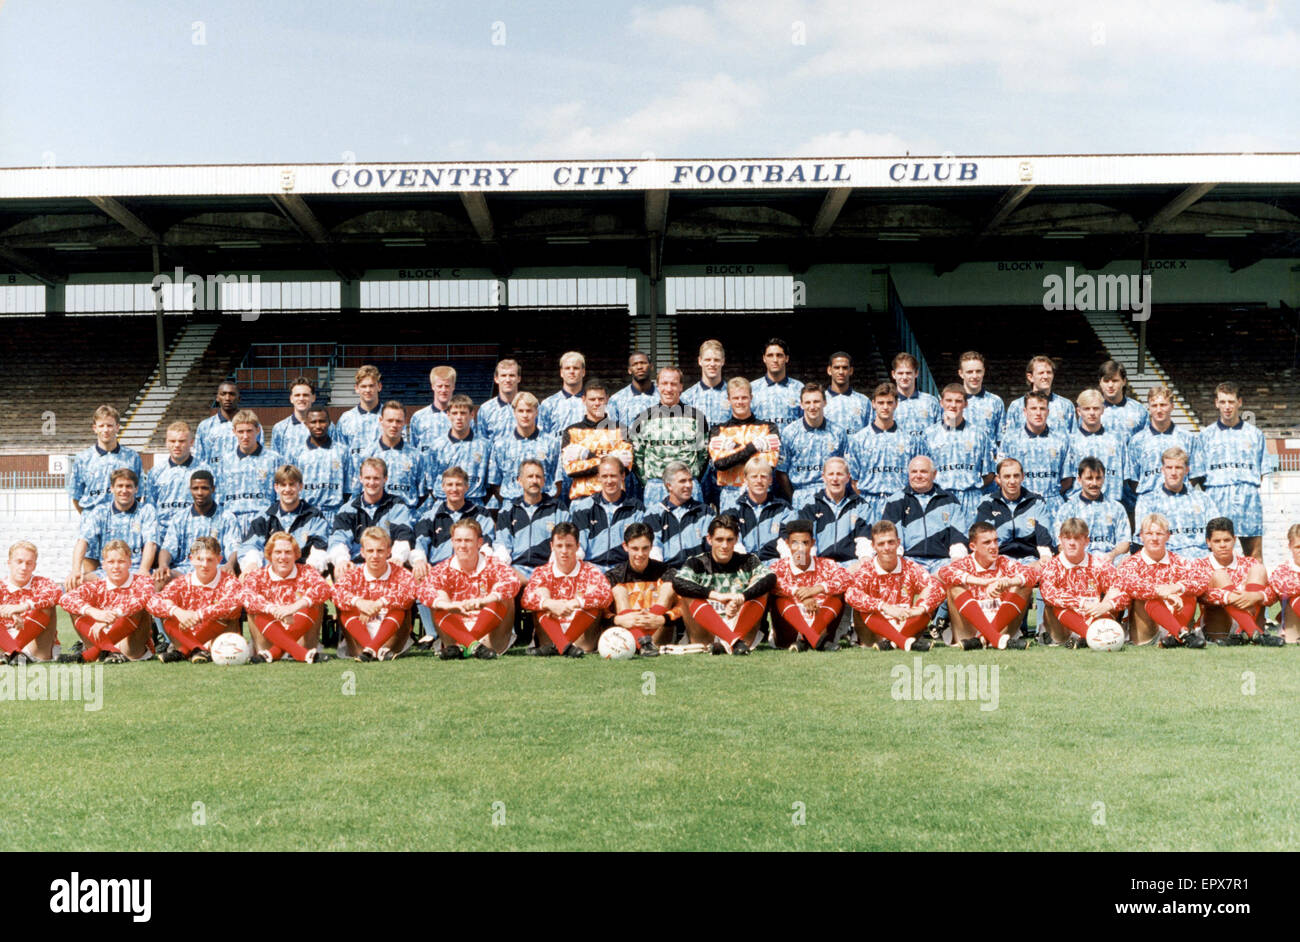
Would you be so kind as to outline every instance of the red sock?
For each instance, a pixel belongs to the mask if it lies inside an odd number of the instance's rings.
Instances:
[[[34,610],[24,614],[16,636],[11,636],[7,629],[0,629],[0,645],[7,653],[12,654],[20,652],[48,628],[51,622],[49,612],[40,610]]]
[[[777,605],[780,616],[790,625],[811,645],[815,645],[820,637],[820,632],[814,629],[813,625],[808,622],[803,608],[792,598],[778,600]]]
[[[908,641],[926,627],[929,623],[929,614],[924,614],[913,616],[905,621],[901,629],[897,628],[894,623],[878,612],[867,615],[865,620],[868,628],[874,633],[885,637],[901,649],[906,649]]]
[[[83,639],[84,645],[82,656],[85,662],[95,662],[102,652],[121,653],[116,646],[118,642],[133,633],[138,627],[135,619],[128,616],[121,616],[112,622],[97,641],[90,636],[89,629],[95,622],[93,618],[84,615],[74,622],[74,626]]]
[[[735,631],[737,639],[743,639],[758,625],[766,612],[766,599],[761,600],[751,600],[743,603],[737,617],[737,622]]]
[[[296,661],[303,662],[307,661],[307,650],[297,640],[307,629],[298,630],[296,638],[293,632],[298,626],[298,622],[303,613],[295,613],[292,628],[266,614],[257,613],[252,616],[255,623],[265,638],[271,641],[274,645],[270,651],[272,660],[278,660],[278,651],[287,651]]]
[[[201,646],[200,641],[192,634],[180,628],[177,618],[172,616],[163,619],[163,627],[166,634],[170,637],[182,654],[188,657],[193,651]]]
[[[579,609],[573,616],[568,627],[563,634],[569,643],[574,643],[593,626],[599,622],[600,612],[589,609]]]
[[[1145,609],[1150,617],[1159,625],[1176,638],[1190,623],[1195,613],[1195,597],[1188,594],[1182,597],[1182,606],[1179,610],[1180,614],[1176,617],[1162,599],[1150,599],[1145,602]]]
[[[498,601],[490,604],[481,609],[470,631],[471,640],[480,640],[484,638],[503,624],[507,613],[507,607],[505,601]]]
[[[1088,624],[1080,613],[1072,610],[1051,606],[1051,612],[1061,624],[1079,637],[1086,639]]]
[[[365,618],[356,609],[345,609],[340,612],[340,619],[344,630],[352,641],[358,646],[358,654],[362,650],[369,649],[377,651],[378,645],[372,642],[371,636],[367,627]]]
[[[732,644],[742,636],[738,631],[733,632],[720,615],[705,599],[693,599],[688,602],[691,615],[700,626],[716,637],[728,644]]]
[[[1288,600],[1288,605],[1297,616],[1300,616],[1300,597],[1296,597]]]
[[[82,657],[85,662],[95,662],[98,658],[100,650],[90,632],[91,627],[97,622],[89,615],[82,615],[74,619],[74,628],[83,641],[83,648]]]
[[[1012,592],[1005,592],[1000,597],[1000,606],[991,623],[993,628],[1001,634],[1004,630],[1017,623],[1024,614],[1027,608],[1027,600]]]
[[[1234,606],[1225,606],[1225,611],[1241,628],[1245,632],[1247,636],[1252,637],[1260,630],[1258,625],[1255,620],[1255,616],[1253,612],[1241,609]]]
[[[433,618],[437,631],[449,637],[458,644],[467,646],[473,643],[475,639],[472,634],[464,629],[461,620],[463,616],[445,611],[434,611]]]
[[[990,646],[997,647],[999,642],[1000,630],[994,627],[985,616],[977,598],[969,590],[957,596],[954,601],[957,609],[964,619],[983,636]],[[1001,616],[1001,607],[997,615]]]
[[[819,639],[839,618],[843,610],[843,602],[841,598],[829,596],[820,604],[811,627],[816,631]]]

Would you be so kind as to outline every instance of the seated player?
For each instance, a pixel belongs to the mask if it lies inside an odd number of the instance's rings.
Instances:
[[[334,517],[350,492],[353,476],[351,452],[347,445],[336,432],[331,431],[327,408],[313,405],[307,412],[306,423],[308,437],[298,453],[296,465],[303,475],[302,498],[317,508],[325,519],[328,528],[332,530]]]
[[[97,578],[96,561],[100,559],[102,548],[112,541],[122,541],[130,548],[132,569],[146,575],[151,571],[160,537],[156,511],[152,506],[141,503],[137,496],[137,474],[129,468],[119,468],[111,473],[111,502],[98,505],[82,516],[79,537],[74,547],[72,566],[66,585],[70,592],[86,580]]]
[[[442,472],[453,466],[461,467],[467,474],[467,497],[478,503],[485,503],[490,440],[475,437],[470,420],[473,404],[469,396],[459,394],[452,397],[447,410],[451,427],[441,435],[423,442],[423,483],[425,491],[440,501],[446,496],[442,489]]]
[[[249,571],[242,578],[245,591],[245,605],[251,621],[250,631],[255,649],[249,663],[268,663],[278,660],[286,653],[300,663],[318,663],[329,659],[318,648],[324,605],[331,597],[331,587],[314,568],[296,562],[302,555],[301,548],[293,537],[285,532],[271,534],[266,544],[265,555],[269,565]]]
[[[224,452],[216,471],[216,483],[217,497],[222,511],[233,514],[241,528],[246,528],[251,518],[262,512],[275,497],[274,478],[277,469],[287,463],[283,456],[259,443],[261,425],[256,413],[250,410],[242,410],[230,421],[236,441],[236,447]]]
[[[450,366],[435,366],[430,372],[431,403],[415,412],[405,435],[410,444],[419,451],[427,453],[435,442],[446,436],[450,426],[450,404],[453,399],[458,372]]]
[[[518,471],[521,463],[527,459],[536,460],[542,465],[546,481],[558,480],[560,456],[560,439],[558,435],[542,433],[536,424],[538,401],[531,392],[520,392],[515,397],[513,411],[514,421],[511,427],[490,439],[488,471],[486,480],[488,499],[485,505],[490,509],[498,509],[505,500],[519,500],[523,494],[518,482]]]
[[[587,382],[582,398],[584,414],[581,420],[566,427],[560,435],[560,461],[556,471],[556,479],[560,486],[559,494],[563,500],[572,501],[595,494],[600,488],[598,473],[600,462],[606,457],[617,458],[627,470],[631,467],[633,459],[632,447],[626,436],[624,427],[606,417],[606,388],[598,379]]]
[[[351,565],[362,562],[360,535],[370,526],[380,526],[387,530],[393,538],[392,557],[399,565],[404,565],[409,558],[414,544],[411,513],[405,502],[386,490],[387,468],[382,459],[370,458],[363,461],[360,472],[361,492],[346,503],[335,516],[334,527],[328,540],[328,556],[335,578],[342,577]]]
[[[673,640],[681,612],[675,609],[676,598],[673,591],[669,567],[663,561],[652,559],[653,531],[644,522],[632,522],[624,528],[622,546],[626,559],[605,572],[612,588],[614,616],[611,624],[629,630],[637,640],[637,652],[643,656],[658,656],[658,645]]]
[[[627,525],[643,520],[644,512],[640,501],[628,495],[625,487],[626,469],[620,460],[611,456],[600,459],[596,479],[601,489],[594,494],[574,500],[570,507],[571,519],[578,529],[583,558],[604,572],[627,561],[622,535]]]
[[[1104,494],[1105,468],[1096,457],[1085,457],[1079,463],[1077,469],[1078,492],[1067,500],[1056,515],[1058,523],[1075,516],[1088,524],[1090,540],[1089,552],[1103,556],[1105,561],[1115,565],[1128,553],[1132,543],[1132,528],[1126,509],[1120,501],[1107,499]]]
[[[214,481],[212,472],[201,468],[192,474],[190,482],[191,505],[189,509],[173,517],[166,528],[158,554],[158,564],[154,574],[158,589],[179,575],[186,575],[193,570],[187,551],[198,537],[215,537],[218,541],[222,556],[222,566],[225,571],[233,573],[238,549],[242,534],[234,517],[220,512],[213,497]]]
[[[1039,579],[1039,588],[1046,606],[1044,615],[1045,635],[1051,642],[1069,648],[1086,648],[1087,629],[1094,620],[1108,618],[1121,622],[1130,599],[1118,588],[1118,574],[1107,558],[1089,552],[1089,530],[1087,522],[1079,518],[1066,518],[1058,528],[1060,552],[1043,566]]]
[[[1265,646],[1282,646],[1286,643],[1281,636],[1268,633],[1263,626],[1264,609],[1272,600],[1263,563],[1253,556],[1235,554],[1237,539],[1232,519],[1217,516],[1206,525],[1206,540],[1211,554],[1198,561],[1208,578],[1208,587],[1200,596],[1203,619],[1203,630],[1208,641],[1236,644],[1256,643]]]
[[[881,383],[873,390],[872,403],[875,416],[865,428],[851,436],[847,445],[848,468],[855,490],[866,503],[865,515],[870,523],[882,518],[885,504],[908,484],[909,462],[921,452],[921,439],[904,430],[893,420],[898,401],[898,392],[892,383]]]
[[[451,535],[452,556],[434,567],[418,587],[418,599],[432,614],[431,619],[442,641],[442,659],[460,659],[470,652],[471,656],[481,659],[492,659],[505,652],[513,642],[514,602],[520,591],[520,581],[512,568],[485,551],[482,531],[476,519],[465,517],[453,524]]]
[[[746,488],[730,512],[741,523],[735,552],[756,554],[761,562],[767,563],[780,555],[779,542],[784,525],[795,517],[790,504],[772,491],[772,470],[765,457],[755,455],[745,466]]]
[[[133,471],[138,481],[142,473],[141,457],[132,449],[119,443],[118,436],[120,429],[118,410],[106,403],[95,410],[92,422],[96,443],[72,457],[66,477],[67,492],[78,512],[83,514],[94,507],[111,502],[111,474],[122,467]]]
[[[296,463],[298,454],[305,444],[309,434],[306,422],[308,411],[314,404],[317,396],[314,382],[306,376],[298,376],[292,381],[289,396],[292,412],[273,426],[271,440],[271,449],[281,455],[288,461]]]
[[[712,639],[711,654],[747,655],[754,645],[766,608],[768,596],[775,586],[775,576],[761,564],[755,555],[736,552],[740,524],[734,516],[726,514],[713,518],[708,527],[708,551],[692,556],[673,574],[673,590],[685,603],[684,620],[691,643],[704,643]]]
[[[744,466],[749,459],[761,455],[775,468],[780,462],[782,451],[779,431],[776,424],[756,418],[751,411],[752,394],[750,382],[742,377],[735,377],[726,383],[730,414],[724,421],[711,425],[709,432],[708,454],[715,473],[712,491],[716,492],[719,509],[725,513],[733,507],[744,489]],[[785,494],[789,486],[783,472],[777,471],[779,490]]]
[[[930,639],[921,636],[944,597],[944,588],[924,567],[902,556],[898,530],[893,523],[883,520],[875,523],[870,530],[875,559],[865,562],[852,574],[844,595],[845,602],[855,610],[854,624],[860,643],[881,650],[928,651],[931,646]]]
[[[38,553],[36,546],[28,541],[18,541],[9,548],[7,577],[0,585],[0,662],[19,667],[33,661],[45,662],[53,659],[57,635],[56,607],[64,590],[50,579],[35,575]]]
[[[966,650],[978,649],[983,646],[1000,649],[1025,649],[1029,643],[1019,632],[1019,626],[1024,615],[1036,580],[1035,571],[999,554],[997,532],[991,524],[978,522],[969,529],[970,554],[943,567],[936,576],[947,593],[952,625],[952,642]]]
[[[1036,565],[1052,558],[1051,520],[1044,501],[1037,495],[1021,487],[1023,475],[1019,462],[1012,458],[1005,458],[998,462],[996,479],[999,489],[979,505],[974,520],[992,524],[997,531],[1000,553],[1026,565]]]
[[[543,492],[546,477],[541,463],[532,459],[526,459],[520,463],[517,479],[523,495],[518,501],[505,501],[498,513],[495,545],[497,557],[505,564],[513,566],[522,584],[527,582],[536,568],[546,563],[551,553],[550,541],[554,527],[571,519],[569,514],[555,496]]]
[[[104,578],[81,583],[60,598],[59,605],[73,617],[73,625],[84,645],[82,652],[61,655],[60,660],[94,662],[104,653],[105,664],[150,659],[150,621],[146,605],[155,592],[153,581],[147,574],[133,573],[131,549],[123,540],[113,540],[104,545],[101,556]]]
[[[166,435],[167,461],[163,464],[157,463],[144,478],[140,491],[141,500],[155,508],[161,533],[165,531],[173,517],[189,511],[193,504],[190,488],[192,474],[198,470],[212,471],[207,465],[195,458],[192,452],[193,441],[188,424],[181,420],[169,424]]]
[[[301,471],[293,465],[283,465],[275,471],[274,484],[277,500],[248,522],[238,552],[239,569],[244,573],[262,566],[264,558],[263,551],[270,534],[283,532],[295,537],[302,549],[303,557],[297,562],[309,564],[322,573],[328,564],[327,550],[329,533],[325,519],[315,507],[300,498],[303,482]]]
[[[417,583],[408,569],[391,563],[392,536],[381,527],[369,527],[361,535],[361,546],[364,565],[352,567],[334,583],[332,594],[346,638],[347,650],[355,652],[359,661],[393,660],[411,646],[411,608],[417,592]],[[339,651],[340,656],[346,656],[346,651]]]
[[[789,558],[779,559],[770,567],[776,581],[772,591],[774,647],[799,651],[814,650],[832,652],[840,650],[834,639],[844,603],[843,594],[849,584],[850,574],[836,562],[816,555],[813,525],[810,521],[792,519],[785,526],[784,538],[790,553]]]
[[[920,439],[920,448],[935,464],[937,483],[959,500],[965,520],[973,520],[983,499],[984,488],[994,480],[994,449],[991,441],[980,427],[965,419],[966,397],[962,384],[952,383],[943,389],[941,402],[943,413],[941,420],[923,430]]]
[[[599,636],[601,615],[613,601],[611,586],[602,571],[578,558],[578,530],[571,522],[556,524],[551,534],[552,561],[535,569],[522,595],[521,608],[535,613],[535,622],[550,643],[539,642],[529,653],[545,656],[559,653],[571,658],[582,657],[584,653],[594,650]]]
[[[514,424],[515,417],[513,405],[518,394],[521,377],[519,363],[513,359],[503,359],[496,364],[494,375],[494,383],[497,388],[497,394],[479,406],[475,419],[475,429],[476,435],[493,442],[500,435],[508,433]]]
[[[655,546],[652,555],[672,568],[682,565],[686,559],[698,553],[706,545],[705,530],[712,515],[711,509],[692,495],[696,486],[689,468],[684,462],[673,461],[664,469],[662,484],[667,495],[656,504],[646,506],[644,520],[655,534]]]
[[[1128,640],[1135,645],[1146,645],[1158,640],[1161,648],[1179,647],[1204,648],[1206,643],[1203,631],[1190,628],[1196,612],[1196,600],[1208,587],[1208,575],[1192,561],[1181,558],[1168,549],[1170,534],[1169,520],[1155,512],[1142,519],[1140,527],[1142,550],[1131,555],[1119,568],[1119,589],[1133,601]]]
[[[1211,520],[1221,515],[1212,498],[1204,492],[1193,488],[1187,480],[1188,466],[1188,454],[1176,445],[1166,450],[1162,456],[1162,483],[1137,498],[1136,517],[1143,520],[1152,514],[1159,514],[1168,521],[1170,530],[1168,549],[1184,558],[1197,559],[1205,557],[1209,551],[1205,543],[1205,528]]]
[[[824,413],[825,397],[821,384],[809,383],[801,389],[800,400],[803,416],[784,426],[781,431],[781,459],[778,467],[786,474],[791,491],[790,501],[793,506],[800,507],[812,500],[820,489],[824,464],[830,457],[844,457],[847,446],[847,435],[842,428],[828,421]]]
[[[1279,601],[1283,604],[1280,617],[1285,641],[1291,643],[1300,643],[1300,524],[1293,524],[1288,528],[1287,537],[1288,549],[1292,557],[1274,568],[1269,577],[1270,604]]]
[[[957,499],[934,484],[934,465],[929,457],[921,455],[912,459],[908,466],[908,485],[885,504],[882,518],[894,524],[898,528],[904,555],[934,574],[951,560],[959,559],[967,554],[962,532],[965,522]]]
[[[240,617],[243,607],[243,588],[235,575],[221,570],[222,551],[219,541],[209,535],[194,539],[189,549],[190,573],[174,579],[158,594],[151,597],[147,604],[148,612],[162,620],[163,628],[173,646],[160,657],[165,664],[188,659],[195,664],[211,662],[210,644],[218,635],[228,632],[241,633]]]
[[[816,554],[841,564],[851,572],[871,555],[870,527],[872,523],[869,504],[866,500],[848,489],[850,479],[847,461],[843,458],[834,457],[827,460],[823,472],[824,487],[818,492],[810,503],[798,510],[798,518],[813,522],[816,544]]]
[[[363,446],[353,467],[354,476],[347,490],[354,494],[360,491],[359,471],[361,463],[372,457],[383,459],[387,471],[386,490],[400,497],[415,516],[425,498],[427,487],[424,477],[424,454],[419,447],[403,437],[403,430],[406,424],[404,405],[395,400],[390,400],[383,405],[379,422],[380,434],[377,439]]]

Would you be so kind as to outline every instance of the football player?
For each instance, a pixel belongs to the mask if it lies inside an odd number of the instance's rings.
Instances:
[[[1142,549],[1129,557],[1119,568],[1118,588],[1133,601],[1128,638],[1133,644],[1144,645],[1158,640],[1161,648],[1182,647],[1205,648],[1204,632],[1191,626],[1196,610],[1196,600],[1208,587],[1208,577],[1203,569],[1191,560],[1185,560],[1169,550],[1170,523],[1162,514],[1154,513],[1141,519],[1140,534]]]
[[[1107,557],[1089,552],[1089,528],[1086,521],[1076,516],[1062,520],[1058,530],[1060,552],[1043,566],[1039,579],[1039,588],[1046,606],[1044,617],[1045,636],[1054,644],[1077,649],[1086,648],[1087,631],[1092,622],[1104,618],[1121,622],[1130,600],[1118,586],[1118,573]]]
[[[690,557],[673,575],[673,588],[685,605],[684,619],[689,637],[695,643],[711,642],[711,654],[747,655],[755,643],[761,621],[765,613],[768,596],[775,586],[776,577],[760,563],[756,555],[736,552],[740,524],[734,516],[725,514],[714,518],[708,525],[708,551]]]
[[[944,598],[944,587],[922,566],[902,556],[898,530],[891,521],[881,520],[872,525],[870,533],[875,558],[863,563],[852,575],[843,598],[855,610],[854,627],[861,644],[883,650],[928,651],[931,646],[930,640],[922,635]]]
[[[159,594],[151,596],[146,607],[151,614],[160,619],[173,646],[160,657],[165,664],[189,659],[193,663],[211,662],[210,644],[218,635],[228,632],[240,633],[240,617],[243,607],[243,594],[240,582],[231,572],[221,570],[223,554],[219,540],[210,536],[199,536],[189,547],[190,573],[171,581]]]
[[[521,597],[522,608],[533,613],[537,627],[550,643],[539,642],[529,653],[543,656],[559,654],[573,658],[594,650],[599,636],[601,616],[614,599],[608,579],[600,570],[578,557],[578,531],[571,522],[560,522],[551,531],[551,562],[535,569]]]
[[[416,596],[417,584],[411,572],[391,562],[392,536],[382,527],[369,527],[361,534],[361,550],[365,565],[353,567],[334,583],[332,594],[346,638],[341,640],[359,661],[393,660],[411,646],[412,620],[409,612]]]
[[[445,659],[461,659],[469,652],[478,659],[493,659],[507,650],[513,642],[515,600],[520,591],[520,581],[513,569],[484,550],[482,532],[476,520],[466,517],[454,523],[451,534],[452,556],[434,567],[418,589],[418,600],[432,612],[432,621],[442,640],[441,656]]]
[[[265,557],[269,565],[253,569],[244,575],[245,605],[252,624],[250,630],[255,650],[249,662],[256,664],[272,662],[287,654],[300,663],[318,663],[329,659],[319,648],[320,631],[325,604],[331,597],[331,587],[312,566],[298,564],[304,553],[295,539],[287,533],[280,532],[270,535],[265,547]]]
[[[1232,520],[1246,555],[1262,560],[1263,511],[1260,492],[1262,476],[1277,472],[1278,457],[1269,451],[1264,435],[1253,425],[1243,421],[1240,413],[1242,401],[1235,383],[1221,383],[1216,388],[1215,403],[1220,419],[1200,432],[1198,442],[1204,476],[1204,491],[1224,515]]]
[[[844,602],[843,595],[849,584],[849,573],[835,561],[815,555],[815,540],[812,523],[806,520],[791,520],[785,525],[784,538],[790,557],[777,560],[770,566],[776,581],[772,592],[774,646],[797,651],[815,650],[833,652],[840,648],[834,639]]]
[[[57,635],[56,607],[63,591],[53,580],[35,575],[38,555],[37,546],[26,540],[13,543],[8,550],[8,576],[0,584],[0,661],[16,667],[34,661],[46,662],[53,659]]]
[[[952,643],[968,651],[983,646],[1000,649],[1025,649],[1030,642],[1018,632],[1036,581],[1036,570],[1018,564],[999,553],[997,531],[990,523],[975,522],[969,529],[969,555],[943,566],[935,576],[946,591],[952,623]]]
[[[112,501],[110,482],[112,473],[120,468],[130,469],[138,481],[143,473],[140,456],[132,449],[119,443],[118,436],[120,428],[118,411],[109,404],[98,406],[93,415],[92,426],[97,443],[72,456],[66,477],[66,490],[79,514]]]

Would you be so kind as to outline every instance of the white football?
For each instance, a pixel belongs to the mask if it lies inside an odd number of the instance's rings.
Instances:
[[[636,640],[633,634],[625,628],[615,626],[602,633],[598,642],[597,653],[604,659],[611,659],[618,660],[630,658],[635,654],[637,649]]]
[[[1112,619],[1099,619],[1089,626],[1086,636],[1088,647],[1094,650],[1113,651],[1121,649],[1125,641],[1125,632],[1122,626],[1116,621]]]
[[[240,665],[248,663],[252,652],[252,645],[242,634],[227,632],[220,635],[211,642],[210,649],[213,663],[223,665]]]

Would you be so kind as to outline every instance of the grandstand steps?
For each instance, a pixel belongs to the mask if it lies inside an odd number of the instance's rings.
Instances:
[[[630,319],[631,325],[629,340],[629,353],[638,349],[651,357],[652,365],[656,370],[661,366],[680,365],[677,329],[675,318],[664,316],[656,319],[656,329],[652,335],[651,324],[649,317],[635,317]],[[652,345],[655,349],[655,354],[651,355]]]
[[[1193,432],[1199,431],[1201,426],[1189,404],[1167,372],[1155,359],[1150,350],[1146,351],[1144,364],[1138,366],[1138,339],[1125,314],[1120,312],[1092,311],[1083,315],[1112,358],[1126,367],[1129,372],[1129,382],[1138,401],[1145,405],[1147,392],[1154,386],[1163,385],[1168,386],[1173,395],[1172,419],[1174,424]]]
[[[219,324],[208,322],[188,322],[180,331],[166,354],[167,385],[161,385],[158,370],[154,370],[124,416],[121,443],[138,450],[148,444],[192,367],[201,359],[219,328]]]

